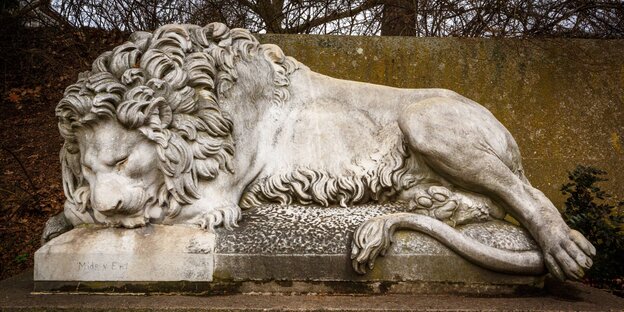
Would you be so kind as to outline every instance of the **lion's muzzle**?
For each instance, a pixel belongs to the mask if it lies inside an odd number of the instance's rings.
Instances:
[[[102,214],[107,216],[120,215],[132,215],[142,211],[148,198],[142,188],[133,186],[127,178],[113,173],[99,174],[96,178],[92,186],[92,190],[91,199],[93,208]]]

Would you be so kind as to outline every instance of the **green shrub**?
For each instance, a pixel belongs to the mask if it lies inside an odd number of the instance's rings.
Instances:
[[[624,278],[624,215],[622,211],[624,201],[615,202],[608,194],[595,184],[608,180],[605,178],[606,172],[596,168],[579,165],[569,173],[570,182],[562,186],[561,190],[564,195],[568,195],[563,213],[563,218],[570,226],[583,234],[596,248],[597,252],[593,266],[586,274],[585,278],[587,282],[602,288],[606,287],[620,292],[624,286],[622,282]]]

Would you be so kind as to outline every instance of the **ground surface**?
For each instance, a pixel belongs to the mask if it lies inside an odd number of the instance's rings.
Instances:
[[[167,295],[131,296],[62,294],[32,294],[32,271],[26,271],[20,275],[0,282],[0,311],[104,311],[117,310],[140,311],[280,311],[502,311],[516,310],[553,311],[624,311],[624,299],[616,297],[608,293],[577,283],[559,283],[552,281],[547,282],[545,293],[512,297],[490,297],[447,295],[346,295],[340,296],[318,295],[242,295],[220,296],[173,296]]]

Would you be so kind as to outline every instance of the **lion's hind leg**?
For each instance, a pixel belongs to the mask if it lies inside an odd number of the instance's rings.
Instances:
[[[412,152],[419,155],[430,169],[458,187],[485,195],[498,203],[527,228],[542,249],[547,267],[556,277],[578,279],[583,276],[583,271],[591,266],[591,256],[596,252],[592,245],[577,232],[572,230],[567,226],[554,206],[542,193],[526,182],[518,172],[521,168],[519,151],[515,142],[507,130],[487,110],[475,103],[445,98],[433,98],[412,105],[406,108],[399,122],[399,126]]]

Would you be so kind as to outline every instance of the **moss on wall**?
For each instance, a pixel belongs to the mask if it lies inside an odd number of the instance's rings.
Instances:
[[[567,172],[579,164],[592,165],[608,171],[610,180],[604,188],[624,200],[624,193],[624,56],[624,40],[509,40],[450,38],[370,37],[316,36],[307,35],[264,35],[259,38],[264,43],[274,43],[282,47],[286,54],[295,57],[315,71],[334,77],[407,88],[449,88],[484,105],[507,127],[517,140],[523,155],[524,165],[530,180],[561,208],[564,199],[558,190],[567,180]]]

